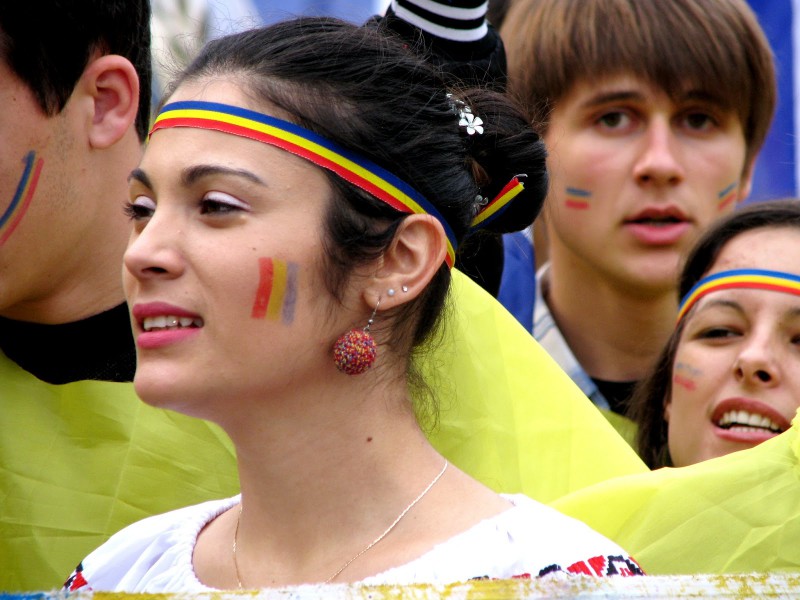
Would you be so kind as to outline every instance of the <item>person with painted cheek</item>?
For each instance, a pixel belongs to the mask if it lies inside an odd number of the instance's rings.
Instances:
[[[715,225],[702,237],[687,258],[680,281],[681,300],[677,326],[654,369],[635,394],[630,415],[639,425],[638,452],[649,467],[684,466],[754,446],[788,430],[800,404],[800,385],[796,376],[800,367],[800,247],[800,204],[795,199],[760,203],[737,212]]]
[[[767,133],[775,107],[776,89],[772,51],[753,11],[744,0],[676,0],[665,3],[630,0],[514,0],[499,30],[507,48],[509,92],[523,99],[548,146],[551,189],[543,213],[534,226],[537,265],[513,260],[512,251],[531,247],[531,240],[516,232],[505,238],[506,262],[499,297],[626,439],[632,440],[636,429],[624,416],[635,384],[646,374],[670,334],[676,313],[675,284],[681,259],[705,228],[749,196],[755,158]]]
[[[485,89],[448,89],[439,71],[380,27],[361,28],[332,19],[308,17],[211,41],[174,83],[154,123],[142,162],[131,174],[128,209],[134,225],[122,272],[137,346],[136,391],[146,403],[215,422],[231,437],[237,455],[242,494],[149,518],[125,528],[83,560],[66,582],[65,588],[141,592],[194,592],[218,589],[285,588],[308,583],[408,584],[457,582],[477,578],[535,577],[554,574],[637,575],[642,571],[624,550],[580,523],[522,495],[500,495],[471,478],[437,452],[424,435],[425,415],[436,413],[436,400],[420,377],[415,352],[440,329],[457,248],[474,230],[514,231],[531,222],[541,207],[547,185],[544,145],[519,108],[505,96]]]

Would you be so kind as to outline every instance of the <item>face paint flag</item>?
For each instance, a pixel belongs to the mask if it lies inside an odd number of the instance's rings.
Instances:
[[[0,247],[4,244],[14,231],[27,211],[33,197],[36,188],[43,163],[41,157],[37,160],[35,151],[30,151],[23,160],[25,165],[18,185],[10,204],[0,217]]]
[[[572,187],[567,187],[566,190],[567,197],[566,198],[565,205],[569,208],[582,210],[583,209],[588,209],[590,205],[588,199],[592,196],[590,191]]]
[[[732,203],[733,203],[736,197],[737,188],[737,184],[738,183],[734,182],[718,193],[718,207],[721,211],[725,209]]]
[[[298,264],[271,258],[259,258],[259,284],[255,301],[252,308],[251,316],[258,319],[281,320],[285,325],[293,322],[297,293]]]

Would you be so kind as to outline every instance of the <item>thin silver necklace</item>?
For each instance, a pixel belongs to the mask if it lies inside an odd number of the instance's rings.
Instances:
[[[339,575],[352,563],[377,544],[387,536],[416,504],[429,492],[445,473],[449,463],[446,459],[441,470],[427,486],[396,518],[388,527],[388,528],[358,553],[346,562],[334,573],[323,582],[328,584]],[[242,506],[240,503],[232,546],[232,554],[238,589],[243,591],[243,588],[237,558],[237,545],[239,526],[241,518]]]

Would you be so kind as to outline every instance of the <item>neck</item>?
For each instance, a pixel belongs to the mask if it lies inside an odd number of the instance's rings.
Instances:
[[[673,328],[677,307],[674,288],[653,294],[647,294],[617,286],[590,273],[581,272],[579,276],[569,269],[561,269],[556,272],[551,268],[548,272],[548,280],[541,283],[545,286],[545,299],[561,332],[574,355],[590,377],[608,381],[634,381],[644,377],[666,342]]]
[[[436,545],[480,521],[508,508],[508,502],[451,466],[417,504],[413,502],[441,473],[445,462],[424,437],[409,406],[403,367],[394,372],[382,372],[380,363],[363,375],[347,376],[320,365],[310,377],[281,394],[271,390],[268,397],[219,401],[213,404],[226,407],[224,419],[216,419],[229,434],[237,449],[242,493],[241,518],[236,507],[206,527],[195,546],[193,563],[200,580],[215,587],[237,587],[231,544],[238,524],[237,563],[243,587],[272,587],[324,581],[349,565],[332,580],[339,582],[353,582],[413,560]],[[378,542],[365,551],[413,503],[413,508]]]
[[[329,576],[345,561],[360,550],[360,546],[385,528],[416,493],[423,489],[442,466],[443,460],[428,443],[418,426],[407,400],[405,384],[380,384],[381,374],[370,372],[364,375],[351,377],[339,374],[317,384],[306,384],[303,391],[294,390],[288,398],[273,398],[247,407],[247,420],[222,424],[236,445],[243,501],[240,534],[240,546],[262,556],[281,556],[282,572],[290,572],[302,564],[309,572],[297,575],[298,581],[312,581]],[[332,557],[331,548],[339,549]]]

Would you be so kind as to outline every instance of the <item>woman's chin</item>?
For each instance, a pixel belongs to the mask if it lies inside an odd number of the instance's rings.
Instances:
[[[133,382],[135,390],[140,399],[147,404],[159,408],[167,408],[175,410],[182,410],[180,406],[185,404],[187,398],[192,397],[192,393],[188,390],[186,385],[181,385],[180,380],[173,377],[167,377],[162,374],[156,376],[138,368]]]

